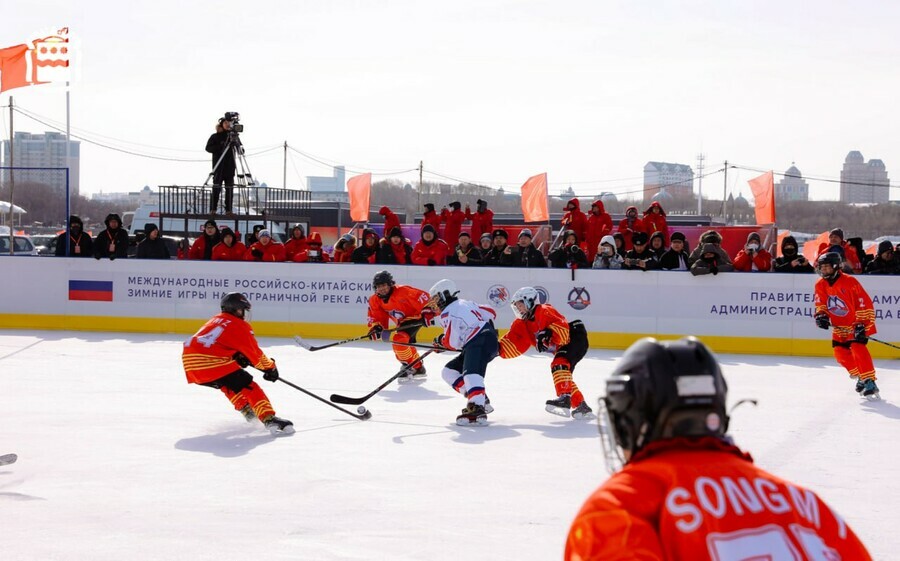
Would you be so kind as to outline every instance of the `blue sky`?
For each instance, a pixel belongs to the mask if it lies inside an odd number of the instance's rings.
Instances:
[[[639,190],[643,164],[650,159],[695,165],[698,152],[706,153],[708,167],[719,169],[722,161],[782,172],[794,162],[805,175],[836,178],[850,149],[885,161],[892,178],[900,173],[900,145],[894,141],[899,122],[893,103],[899,84],[900,40],[891,27],[900,9],[889,2],[602,2],[475,1],[440,2],[240,2],[224,0],[201,6],[188,2],[33,1],[4,16],[0,46],[27,42],[36,31],[67,24],[82,48],[80,81],[72,89],[72,125],[81,134],[134,152],[201,161],[172,162],[141,158],[82,144],[83,192],[137,190],[145,184],[201,184],[210,170],[203,148],[218,115],[238,110],[247,129],[243,137],[253,175],[271,185],[282,185],[283,152],[275,147],[284,143],[326,162],[343,163],[354,171],[390,172],[415,168],[422,159],[428,172],[515,189],[530,175],[548,171],[552,192],[570,186],[583,196],[610,190],[622,194]],[[62,123],[66,115],[62,89],[43,86],[6,91],[0,100],[6,106],[9,93],[22,108]],[[292,151],[287,163],[288,186],[299,187],[307,175],[330,175],[325,165]],[[758,173],[733,169],[726,189],[749,196],[746,181]],[[812,198],[837,199],[838,185],[810,181]],[[724,178],[719,174],[704,181],[704,191],[722,195]],[[16,129],[39,132],[47,127],[16,115]],[[8,135],[8,112],[4,109],[1,134]],[[393,176],[413,182],[417,173]],[[426,180],[447,181],[427,173]]]

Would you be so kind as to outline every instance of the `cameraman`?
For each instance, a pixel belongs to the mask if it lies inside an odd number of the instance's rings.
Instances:
[[[214,167],[213,186],[210,202],[210,213],[215,214],[218,208],[219,199],[223,182],[226,187],[224,205],[226,214],[233,214],[233,193],[234,179],[236,167],[232,145],[232,135],[236,136],[237,132],[232,132],[232,121],[225,116],[218,120],[215,133],[209,137],[206,147],[206,151],[212,154],[212,162]]]
[[[781,247],[781,253],[783,254],[775,259],[774,271],[782,273],[814,273],[814,268],[809,263],[803,255],[798,253],[798,244],[796,240],[793,236],[787,236],[782,240]]]

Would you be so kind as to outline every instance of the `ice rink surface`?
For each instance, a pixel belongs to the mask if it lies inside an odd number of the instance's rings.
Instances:
[[[465,401],[444,385],[439,372],[452,353],[427,357],[428,379],[422,385],[392,385],[366,403],[374,418],[361,423],[280,383],[270,383],[257,376],[279,415],[293,420],[298,433],[275,439],[257,423],[248,425],[218,391],[187,384],[180,363],[183,335],[0,331],[0,454],[18,453],[18,463],[0,468],[0,559],[7,560],[371,560],[560,560],[569,525],[583,501],[606,477],[595,423],[565,419],[544,412],[543,401],[554,396],[547,357],[534,354],[490,363],[486,384],[495,411],[487,427],[459,428],[452,423]],[[765,468],[816,491],[847,520],[878,560],[896,559],[900,462],[900,362],[876,361],[883,401],[860,400],[846,374],[832,359],[721,355],[731,404],[743,398],[758,398],[759,406],[742,405],[732,414],[730,434]],[[310,353],[289,340],[261,338],[261,347],[277,361],[283,378],[326,397],[334,392],[354,396],[366,394],[398,369],[387,343],[350,345]],[[576,370],[575,379],[593,406],[621,351],[592,351]]]

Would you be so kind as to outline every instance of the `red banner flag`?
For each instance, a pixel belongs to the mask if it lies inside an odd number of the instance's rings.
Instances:
[[[369,213],[371,182],[371,173],[368,173],[350,178],[347,182],[347,187],[349,199],[351,219],[356,222],[368,222],[369,217]]]
[[[756,219],[757,224],[775,224],[775,202],[774,173],[771,171],[748,181],[750,187],[754,198]]]
[[[547,172],[530,177],[521,188],[521,206],[525,222],[540,222],[549,220]]]
[[[0,92],[15,88],[31,85],[28,74],[28,59],[29,55],[27,45],[24,44],[11,47],[0,49]]]
[[[816,238],[808,241],[804,243],[802,252],[809,262],[815,266],[816,258],[821,250],[825,247],[827,247],[830,233],[829,231],[824,231]]]

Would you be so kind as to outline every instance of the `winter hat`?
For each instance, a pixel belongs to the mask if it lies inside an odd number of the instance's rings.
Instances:
[[[107,227],[109,227],[109,225],[112,220],[116,220],[120,226],[122,225],[122,221],[119,215],[114,213],[109,213],[111,214],[108,214],[104,222]]]
[[[492,238],[503,237],[504,239],[508,239],[508,233],[503,229],[496,229],[493,231]]]
[[[396,226],[391,229],[389,233],[388,238],[397,237],[403,238],[401,237],[403,237],[401,228]]]
[[[795,252],[798,248],[798,244],[796,240],[793,236],[787,236],[782,240],[781,249],[784,254],[786,247],[792,247]]]
[[[259,239],[266,237],[270,238],[272,237],[270,231],[267,229],[263,229],[258,232],[257,237]]]
[[[220,230],[220,234],[223,240],[224,240],[225,237],[230,236],[235,237],[235,235],[231,228],[230,228],[226,226]]]
[[[830,235],[836,235],[842,240],[844,240],[844,233],[842,229],[840,228],[835,228],[830,231]]]
[[[436,235],[436,233],[435,229],[433,225],[429,223],[422,227],[421,233],[423,234],[426,232],[430,232]]]
[[[686,236],[681,232],[675,231],[677,232],[673,232],[670,238],[671,241],[677,241],[686,242]]]
[[[208,219],[204,224],[204,229],[208,226],[212,225],[213,226],[217,227],[217,225],[216,221],[212,219]]]
[[[761,243],[761,239],[758,233],[754,232],[752,232],[748,235],[747,242],[748,244],[752,241],[754,240],[759,243]]]
[[[461,204],[459,201],[453,201],[455,202],[451,202],[449,206],[453,208],[455,210],[460,210],[462,205]]]
[[[492,240],[492,235],[489,233],[483,233],[480,238],[480,241],[482,241],[486,239],[490,241]]]
[[[700,238],[700,242],[704,244],[706,243],[710,243],[721,244],[722,238],[720,234],[714,230],[711,230],[704,233]]]
[[[878,255],[888,251],[893,251],[893,247],[890,240],[884,240],[879,243],[877,251]]]
[[[465,231],[461,231],[458,236],[458,238],[466,237],[470,237],[470,235],[469,233]],[[489,234],[488,237],[490,237]],[[483,235],[482,237],[484,237]]]
[[[83,222],[81,218],[75,215],[71,215],[69,218],[69,223],[70,227],[76,224],[82,227],[83,227]]]
[[[434,212],[435,210],[434,204],[432,203],[427,203],[423,205],[427,212]]]
[[[648,241],[648,237],[646,233],[642,232],[634,232],[632,236],[632,242],[635,246],[636,244],[645,245]]]
[[[487,202],[485,200],[479,199],[476,201],[476,205],[480,206],[483,205],[487,206]]]
[[[159,230],[158,226],[154,223],[146,223],[144,229],[146,237],[147,236],[149,236],[152,231]]]
[[[340,239],[347,243],[355,244],[356,240],[356,239],[353,235],[348,233],[349,234],[346,234],[342,235]]]
[[[533,238],[532,232],[531,230],[527,228],[523,228],[520,232],[518,236],[519,239],[526,236],[531,239],[532,238]]]

